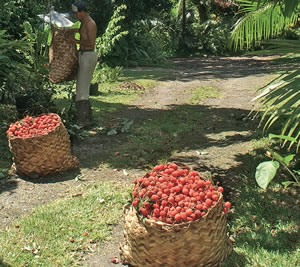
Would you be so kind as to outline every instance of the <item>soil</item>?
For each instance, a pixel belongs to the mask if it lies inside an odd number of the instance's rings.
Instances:
[[[254,103],[250,102],[256,94],[256,90],[270,82],[275,77],[274,72],[280,70],[278,65],[273,64],[274,57],[218,57],[213,58],[180,58],[172,59],[173,67],[169,69],[161,69],[155,68],[155,70],[173,72],[172,79],[160,81],[158,86],[150,90],[146,90],[138,100],[122,113],[123,117],[142,121],[169,109],[173,106],[187,104],[192,95],[192,89],[202,87],[210,87],[219,88],[222,97],[209,99],[199,103],[197,107],[203,119],[203,125],[189,142],[194,142],[197,137],[197,147],[186,145],[187,149],[177,152],[170,160],[180,161],[201,172],[209,172],[221,181],[226,188],[226,177],[230,176],[233,179],[238,179],[239,174],[236,168],[241,163],[239,159],[249,151],[251,145],[252,133],[257,128],[257,121],[252,120],[247,116],[254,107]],[[144,175],[143,169],[113,169],[107,168],[100,163],[96,166],[83,165],[79,171],[56,176],[31,180],[14,175],[0,180],[0,232],[16,219],[29,213],[33,208],[66,195],[72,188],[82,184],[86,184],[101,180],[114,180],[119,183],[131,183],[133,177]],[[122,238],[122,222],[114,228],[110,241],[104,244],[93,254],[87,256],[83,265],[96,267],[125,266],[120,263],[116,264],[111,263],[112,257],[119,257],[118,249]],[[99,138],[91,137],[85,140],[73,144],[73,153],[79,158],[80,162],[84,162],[85,156],[94,152],[106,154],[117,139],[120,143],[120,136],[103,137]],[[135,68],[135,70],[151,70],[151,68]],[[285,66],[280,66],[282,71]],[[76,178],[79,174],[81,179]],[[149,110],[157,112],[147,112]]]

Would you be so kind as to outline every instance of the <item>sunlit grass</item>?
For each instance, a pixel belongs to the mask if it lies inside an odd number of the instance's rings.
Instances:
[[[255,183],[253,177],[245,178],[244,184],[234,189],[239,189],[240,195],[232,199],[234,213],[230,215],[229,227],[231,234],[235,239],[234,248],[234,253],[220,266],[297,266],[300,258],[300,236],[299,232],[300,214],[300,210],[296,206],[297,194],[293,189],[283,190],[282,187],[273,182],[267,192],[262,191]]]
[[[191,104],[198,104],[210,98],[220,98],[221,96],[220,90],[219,88],[211,87],[201,87],[199,88],[193,89],[193,96],[191,100],[190,99]]]
[[[14,266],[49,266],[78,266],[81,260],[97,246],[101,242],[110,238],[111,232],[114,225],[119,223],[123,207],[128,200],[128,188],[117,184],[103,182],[88,187],[84,186],[79,187],[64,198],[53,202],[47,205],[34,209],[31,214],[13,223],[7,230],[0,233],[0,242],[1,244],[0,257],[4,263]]]

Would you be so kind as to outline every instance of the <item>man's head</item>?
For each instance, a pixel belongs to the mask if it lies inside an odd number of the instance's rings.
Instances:
[[[72,4],[72,11],[75,16],[79,19],[80,19],[82,14],[87,12],[87,5],[83,2],[76,2]]]

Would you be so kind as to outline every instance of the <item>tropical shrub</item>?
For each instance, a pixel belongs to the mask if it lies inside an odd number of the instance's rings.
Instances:
[[[200,25],[197,21],[191,25],[191,36],[189,39],[187,36],[187,45],[192,52],[192,54],[201,55],[213,55],[218,56],[227,55],[231,53],[227,45],[230,35],[230,29],[231,25],[230,20],[226,20],[219,18],[214,18],[208,20]]]
[[[259,43],[264,39],[269,39],[279,35],[297,22],[300,5],[298,1],[290,0],[268,1],[258,1],[236,0],[242,7],[240,12],[244,15],[235,24],[231,37],[230,44],[233,50],[248,49]],[[269,85],[263,88],[263,92],[256,99],[262,105],[260,109],[263,113],[261,124],[264,124],[264,130],[270,130],[271,126],[278,124],[281,129],[281,135],[289,137],[284,140],[283,144],[290,143],[290,149],[294,144],[299,148],[300,124],[300,93],[299,88],[300,82],[299,78],[300,72],[297,70],[283,74]]]
[[[112,16],[110,21],[104,34],[96,38],[96,50],[99,57],[99,61],[96,66],[95,74],[93,78],[93,82],[103,82],[102,78],[106,76],[106,78],[110,76],[109,71],[112,70],[112,76],[115,76],[116,73],[120,73],[121,69],[118,67],[116,67],[117,72],[113,70],[113,67],[109,67],[110,62],[109,57],[111,55],[114,48],[121,39],[129,33],[121,30],[122,26],[121,24],[125,17],[122,15],[122,11],[128,8],[124,5],[120,5],[122,6],[117,7]]]
[[[26,40],[30,47],[27,53],[25,53],[26,59],[30,66],[30,75],[23,82],[22,90],[21,90],[16,94],[23,96],[27,96],[29,100],[27,111],[32,114],[37,114],[49,111],[52,105],[53,105],[52,98],[55,92],[54,87],[49,81],[48,76],[49,71],[48,62],[48,53],[49,49],[48,42],[50,27],[43,24],[38,26],[33,27],[30,23],[26,21],[24,25]]]
[[[48,0],[0,0],[0,29],[5,29],[11,40],[17,39],[21,39],[24,35],[24,31],[23,22],[28,21],[32,24],[39,24],[40,20],[37,15],[43,10],[45,6],[44,2],[48,3]]]
[[[22,62],[24,58],[24,53],[26,53],[30,48],[29,44],[24,40],[10,40],[9,37],[3,29],[0,33],[0,101],[4,102],[13,103],[15,94],[20,90],[24,83],[23,82],[30,74],[29,70],[30,66],[27,64]]]
[[[114,82],[119,78],[123,69],[123,67],[122,66],[118,66],[113,68],[109,66],[105,63],[99,63],[98,70],[94,73],[93,82],[94,83]]]

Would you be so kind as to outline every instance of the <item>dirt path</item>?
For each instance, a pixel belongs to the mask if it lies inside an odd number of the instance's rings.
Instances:
[[[194,136],[204,140],[199,142],[197,148],[187,148],[175,154],[171,160],[176,160],[186,163],[200,171],[206,172],[209,170],[220,179],[231,172],[234,166],[239,166],[239,156],[247,153],[250,145],[251,132],[257,125],[245,117],[253,107],[251,100],[255,94],[255,89],[259,88],[271,81],[274,76],[270,73],[279,67],[273,65],[271,58],[208,58],[206,59],[173,59],[174,68],[170,71],[174,72],[175,79],[160,82],[159,86],[147,92],[138,100],[132,104],[136,109],[127,110],[123,116],[129,118],[145,119],[147,115],[146,110],[168,110],[171,106],[186,104],[191,98],[193,89],[200,87],[211,87],[220,88],[221,98],[217,99],[210,99],[198,105],[199,113],[203,118],[203,125],[199,128]],[[25,180],[17,176],[13,176],[0,180],[0,232],[12,221],[29,212],[32,208],[68,194],[71,187],[75,187],[81,183],[88,183],[113,177],[117,181],[130,182],[130,177],[138,174],[142,170],[129,170],[126,176],[122,170],[101,169],[96,167],[92,168],[82,168],[81,173],[83,180],[73,179],[80,173],[73,173],[33,181]],[[113,257],[118,256],[118,250],[119,244],[122,239],[122,223],[114,229],[111,240],[99,248],[96,254],[88,257],[84,265],[98,267],[121,266],[121,264],[114,264],[110,262]],[[83,143],[74,147],[74,152],[79,158],[84,158],[85,153],[90,153],[90,149],[97,149],[104,152],[109,148],[110,139],[105,139],[100,142],[88,147]]]

